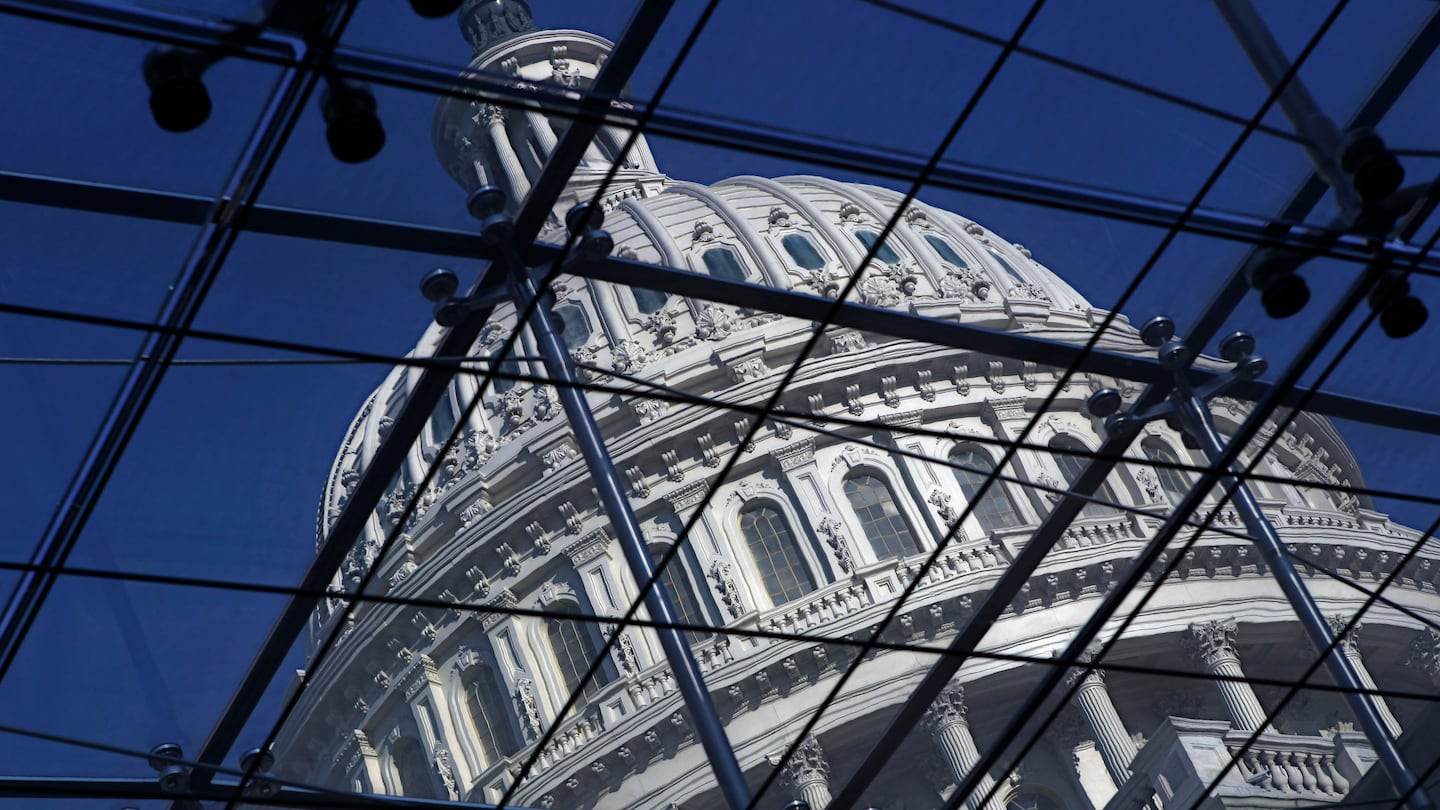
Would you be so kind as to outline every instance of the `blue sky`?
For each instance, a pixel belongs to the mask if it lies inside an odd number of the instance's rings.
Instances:
[[[296,581],[313,550],[316,501],[345,428],[386,369],[362,365],[176,367],[167,377],[70,561],[78,566],[285,584]],[[725,0],[662,105],[920,154],[931,152],[998,52],[998,48],[851,0]],[[175,738],[193,752],[206,735],[282,604],[278,597],[62,578],[0,690],[0,722],[137,749]],[[226,60],[208,74],[216,112],[198,132],[163,134],[150,122],[138,66],[145,43],[0,16],[0,97],[9,100],[11,125],[0,129],[0,169],[206,195],[219,190],[277,73],[268,66]],[[1015,55],[983,98],[946,158],[1182,202],[1194,195],[1241,127]],[[436,264],[475,268],[429,255],[242,234],[197,322],[199,328],[394,354],[407,351],[430,317],[415,282]],[[197,234],[193,227],[0,202],[0,300],[76,312],[141,319],[153,318]],[[1266,92],[1209,2],[1140,3],[1055,1],[1043,9],[1024,44],[1246,117]],[[389,140],[379,158],[359,166],[340,165],[325,150],[321,118],[312,103],[262,196],[266,203],[460,228],[469,226],[461,194],[432,157],[429,129],[433,98],[383,87],[377,93]],[[13,505],[0,512],[0,560],[26,560],[122,378],[117,366],[0,365],[6,407],[0,423],[0,486]],[[920,198],[964,213],[1025,246],[1099,306],[1108,308],[1160,240],[1156,229],[929,188]],[[1348,9],[1301,74],[1325,111],[1343,122],[1432,6],[1424,0],[1367,0]],[[1177,240],[1123,311],[1135,321],[1166,312],[1184,329],[1244,252],[1244,246],[1186,235]],[[1330,389],[1423,408],[1435,400],[1434,324],[1404,342],[1368,335],[1341,367]],[[1255,214],[1275,212],[1309,168],[1295,144],[1257,133],[1206,201],[1211,207]],[[362,2],[346,44],[460,66],[469,54],[452,20],[422,21],[402,3]],[[139,343],[133,332],[0,315],[0,357],[129,358]],[[1373,486],[1415,491],[1434,474],[1433,438],[1391,429],[1342,424]],[[736,174],[817,173],[896,187],[893,181],[664,139],[651,140],[661,167],[675,177],[710,182]],[[1271,322],[1248,300],[1229,325],[1253,330],[1277,366],[1293,353],[1356,267],[1319,262],[1309,271],[1316,299],[1292,321]],[[130,759],[0,736],[0,772],[135,775],[148,772]],[[1380,129],[1396,148],[1434,147],[1437,66],[1428,66]],[[618,36],[632,7],[628,1],[533,0],[537,23]],[[1024,4],[906,0],[906,4],[1006,38],[1025,11]],[[678,8],[636,73],[634,93],[649,98],[700,10],[693,0]],[[1272,0],[1257,4],[1290,54],[1298,51],[1328,10],[1328,4]],[[180,354],[189,359],[264,357],[260,350],[190,340]],[[1405,504],[1383,504],[1412,525],[1429,523],[1433,510]],[[268,730],[278,686],[243,741],[252,745]],[[249,3],[187,3],[198,13],[246,14]],[[1412,181],[1435,173],[1435,161],[1406,158]]]

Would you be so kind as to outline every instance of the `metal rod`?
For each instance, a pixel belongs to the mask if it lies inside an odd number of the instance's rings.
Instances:
[[[555,301],[552,291],[541,293],[524,267],[517,262],[511,264],[507,276],[517,311],[532,310],[529,323],[549,375],[558,382],[556,392],[603,505],[614,526],[623,554],[638,585],[650,584],[643,603],[655,621],[672,624],[678,621],[667,590],[656,574],[638,521],[624,491],[624,486],[581,389],[570,356],[563,345],[552,314]],[[740,810],[751,805],[750,790],[701,673],[681,630],[671,626],[654,628],[696,726],[697,735],[707,755],[721,791],[732,810]],[[531,307],[538,295],[538,304]]]
[[[1223,465],[1220,482],[1232,495],[1232,503],[1249,531],[1256,547],[1271,568],[1275,579],[1296,612],[1298,620],[1316,648],[1324,652],[1325,665],[1331,676],[1344,689],[1365,688],[1352,663],[1341,651],[1325,618],[1286,552],[1285,545],[1244,481],[1236,476],[1226,457],[1224,443],[1214,426],[1210,412],[1183,381],[1170,396],[1177,416],[1188,434],[1195,438],[1212,464]],[[1346,691],[1343,697],[1368,737],[1382,765],[1400,793],[1413,792],[1409,804],[1415,810],[1433,810],[1434,803],[1398,750],[1370,695]]]
[[[1276,102],[1301,138],[1301,145],[1316,173],[1335,193],[1341,210],[1349,219],[1360,211],[1362,204],[1357,193],[1341,172],[1338,157],[1341,136],[1333,121],[1325,114],[1291,66],[1287,56],[1249,0],[1214,0],[1215,5],[1236,39],[1271,92],[1278,92]]]

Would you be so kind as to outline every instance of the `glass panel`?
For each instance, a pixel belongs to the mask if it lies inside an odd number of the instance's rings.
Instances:
[[[889,240],[879,246],[875,251],[875,259],[887,264],[896,264],[901,261],[901,257],[890,245]],[[855,231],[856,238],[868,249],[874,248],[879,237],[876,232],[867,230]]]
[[[816,583],[784,518],[776,508],[767,505],[747,509],[740,514],[740,525],[750,553],[760,574],[763,585],[773,604],[778,606],[801,597],[815,589]]]
[[[783,247],[795,263],[800,267],[806,269],[818,269],[824,266],[825,261],[813,244],[807,237],[799,234],[786,234],[781,240]]]
[[[863,474],[850,477],[845,481],[844,492],[861,523],[878,559],[914,554],[921,549],[896,504],[888,486],[880,479],[871,475]]]

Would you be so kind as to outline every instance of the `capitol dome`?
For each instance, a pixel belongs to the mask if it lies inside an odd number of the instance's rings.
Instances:
[[[1083,405],[1094,389],[1135,385],[1085,374],[1065,382],[996,484],[977,498],[979,484],[1061,380],[1057,368],[829,327],[811,357],[801,354],[816,325],[757,311],[628,287],[563,276],[554,286],[563,338],[592,391],[588,398],[654,555],[664,553],[703,510],[663,577],[742,768],[758,785],[850,663],[862,641],[940,543],[953,536],[885,636],[802,744],[775,789],[822,806],[1038,525],[1105,433]],[[348,590],[375,564],[387,595],[467,605],[449,610],[367,602],[347,615],[334,602],[312,617],[312,639],[345,625],[278,743],[281,774],[364,792],[483,802],[503,797],[549,724],[560,725],[512,799],[533,808],[721,807],[713,776],[653,631],[563,616],[620,616],[637,595],[566,421],[525,330],[491,388],[480,392],[477,375],[459,375],[333,584]],[[1362,737],[1335,719],[1340,697],[1317,695],[1264,730],[1267,695],[1245,680],[1291,677],[1286,652],[1302,635],[1233,511],[1224,510],[1105,659],[1129,670],[1087,674],[1061,732],[1047,735],[990,801],[1025,808],[1135,808],[1208,772],[1207,755],[1263,730],[1260,752],[1222,786],[1221,804],[1262,807],[1340,801],[1373,760]],[[1025,248],[958,214],[911,202],[884,244],[874,245],[904,197],[890,189],[807,176],[730,178],[709,186],[667,178],[642,140],[622,156],[623,134],[603,130],[556,211],[589,197],[617,161],[616,181],[601,198],[616,257],[826,297],[839,292],[871,247],[875,259],[853,294],[867,305],[1082,344],[1105,317]],[[1062,649],[1185,491],[1201,458],[1164,422],[1143,427],[1134,458],[1118,467],[988,636],[984,654],[968,662],[868,795],[882,808],[942,806],[1048,658]],[[1329,421],[1302,414],[1262,461],[1256,495],[1286,542],[1359,577],[1381,575],[1418,536],[1337,487],[1364,485],[1358,465]],[[447,98],[436,111],[435,143],[445,167],[466,190],[493,184],[520,198],[564,127],[546,114]],[[594,78],[609,43],[585,32],[530,30],[525,12],[467,23],[478,69],[499,69],[517,81],[580,88]],[[318,531],[323,538],[421,372],[408,366],[391,371],[350,425],[323,493]],[[1384,612],[1347,640],[1347,653],[1390,688],[1424,691],[1440,670],[1404,668],[1419,621]],[[1390,591],[1413,614],[1438,619],[1433,560],[1421,554]],[[1348,617],[1362,597],[1312,568],[1306,581],[1326,611]],[[799,361],[776,417],[746,442],[751,409],[765,402],[781,373]],[[490,356],[514,327],[514,309],[502,304],[473,350]],[[1135,330],[1119,318],[1100,341],[1111,352],[1148,353]],[[1225,399],[1215,411],[1222,433],[1236,427],[1250,405]],[[594,680],[579,678],[612,631],[622,635]],[[446,330],[432,324],[412,354],[429,357]],[[1144,672],[1189,665],[1196,677],[1165,679]],[[376,562],[386,535],[398,528],[402,545]],[[1412,718],[1399,706],[1385,716],[1397,731]],[[723,482],[712,474],[734,453],[741,458]],[[649,396],[654,385],[698,400]],[[568,716],[561,709],[577,687],[583,698]],[[465,15],[508,5],[467,3]],[[417,492],[432,464],[440,473]]]

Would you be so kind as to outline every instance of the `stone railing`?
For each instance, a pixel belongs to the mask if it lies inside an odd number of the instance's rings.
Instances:
[[[874,598],[863,582],[843,581],[826,587],[806,597],[760,616],[756,626],[763,630],[773,632],[799,633],[823,627],[866,608],[874,603]]]
[[[1247,750],[1244,745],[1250,734],[1231,730],[1228,722],[1170,717],[1160,726],[1132,763],[1132,775],[1106,806],[1105,810],[1164,810],[1168,808],[1225,808],[1274,807],[1287,801],[1305,804],[1340,802],[1375,758],[1363,735],[1347,730],[1329,732],[1319,737],[1273,733],[1262,734]],[[1234,758],[1236,765],[1221,773]]]
[[[921,588],[950,580],[973,572],[1004,567],[1009,564],[1009,554],[1001,546],[982,540],[955,544],[945,550],[926,573],[921,582]],[[929,553],[912,556],[898,563],[895,569],[902,586],[912,580],[919,572]]]

